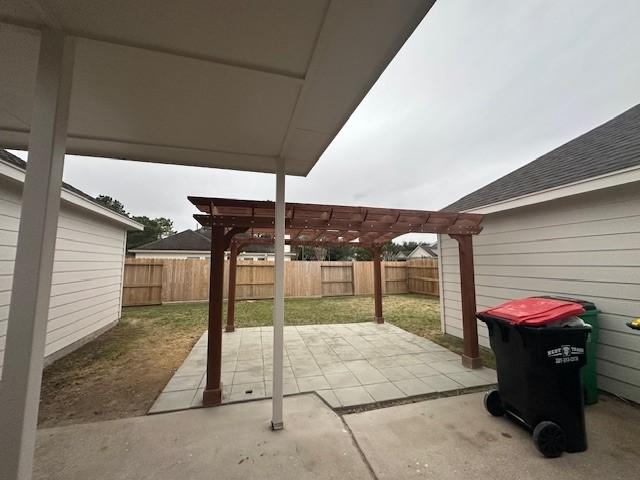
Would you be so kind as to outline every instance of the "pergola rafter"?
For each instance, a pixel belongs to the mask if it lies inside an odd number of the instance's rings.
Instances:
[[[353,207],[307,204],[287,204],[285,211],[285,227],[289,235],[299,230],[318,230],[324,232],[392,233],[397,236],[408,233],[466,234],[472,235],[480,232],[481,216],[474,214],[465,214],[396,209]],[[203,197],[189,197],[189,199],[202,213],[193,216],[203,226],[245,227],[254,229],[273,230],[274,222],[274,202],[241,200],[231,202],[227,199]]]
[[[374,320],[379,323],[384,322],[382,310],[382,245],[397,237],[409,233],[426,233],[447,234],[458,241],[460,254],[464,344],[463,364],[473,368],[480,366],[475,309],[475,289],[473,281],[473,257],[471,237],[481,231],[482,215],[413,210],[291,203],[287,203],[284,208],[285,244],[305,246],[348,246],[368,248],[372,252],[374,268]],[[202,212],[193,216],[200,224],[212,230],[208,357],[207,364],[207,383],[204,394],[204,403],[210,405],[219,404],[221,399],[220,369],[221,365],[222,314],[224,251],[230,247],[230,258],[227,331],[234,331],[235,280],[238,252],[250,245],[275,243],[275,202],[189,196],[189,200]]]

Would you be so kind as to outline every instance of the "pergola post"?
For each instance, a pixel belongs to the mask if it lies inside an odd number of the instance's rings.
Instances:
[[[231,241],[230,254],[228,285],[227,312],[227,322],[225,330],[227,332],[234,332],[235,328],[235,308],[236,286],[237,260],[239,247],[238,243]]]
[[[483,367],[479,354],[478,334],[477,330],[474,267],[472,235],[463,235],[453,234],[449,236],[458,242],[459,252],[461,292],[463,332],[463,348],[462,363],[465,367],[474,369]]]
[[[374,293],[374,300],[375,306],[374,321],[379,324],[384,323],[382,299],[382,275],[381,260],[382,254],[381,247],[373,247],[371,250],[373,257]]]
[[[278,158],[276,165],[276,193],[274,227],[274,295],[273,320],[273,370],[272,393],[272,415],[271,426],[273,430],[279,430],[283,428],[283,359],[284,337],[284,260],[285,238],[285,163],[283,158]]]
[[[61,31],[41,31],[40,47],[36,79],[34,104],[30,132],[28,161],[22,195],[22,204],[7,331],[5,359],[2,377],[0,426],[0,478],[10,480],[31,479],[43,365],[59,209],[74,58],[74,38],[66,37]]]
[[[225,240],[225,228],[221,226],[213,226],[211,230],[210,284],[209,294],[207,361],[206,385],[203,395],[203,405],[208,406],[220,405],[222,401],[221,366],[222,346],[223,287]]]

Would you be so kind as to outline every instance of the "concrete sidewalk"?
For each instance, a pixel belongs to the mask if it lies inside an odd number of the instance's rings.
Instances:
[[[640,408],[609,397],[586,410],[590,449],[581,454],[565,454],[559,459],[545,459],[537,452],[528,433],[508,420],[489,416],[482,407],[482,394],[471,394],[386,408],[343,416],[345,422],[314,393],[285,397],[285,430],[273,433],[268,427],[272,402],[265,400],[97,423],[39,430],[34,479],[63,480],[116,480],[123,479],[184,480],[309,479],[439,479],[509,480],[518,479],[557,479],[568,480],[637,478],[640,464]]]
[[[285,430],[273,432],[268,428],[272,403],[266,400],[206,409],[194,409],[173,413],[40,430],[38,435],[34,479],[61,480],[118,480],[123,479],[182,480],[315,479],[371,479],[371,475],[340,418],[314,394],[287,397],[284,402]]]

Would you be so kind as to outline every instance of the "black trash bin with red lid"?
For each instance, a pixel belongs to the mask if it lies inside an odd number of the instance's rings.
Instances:
[[[499,416],[505,413],[533,431],[534,442],[541,453],[547,457],[558,457],[564,452],[579,452],[587,449],[582,388],[580,370],[586,363],[585,349],[590,327],[574,317],[584,313],[583,307],[575,302],[542,298],[528,298],[509,302],[479,313],[477,317],[487,325],[491,347],[495,354],[497,367],[498,389],[488,392],[485,397],[485,406],[492,415]]]

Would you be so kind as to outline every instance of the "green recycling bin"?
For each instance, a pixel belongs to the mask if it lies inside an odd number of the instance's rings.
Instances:
[[[585,310],[584,314],[580,315],[584,322],[591,326],[591,332],[587,341],[586,347],[587,351],[587,362],[581,371],[581,375],[585,396],[585,404],[589,405],[597,403],[598,399],[598,395],[596,365],[596,353],[599,334],[599,322],[598,317],[599,311],[593,303],[588,301],[566,297],[552,296],[546,296],[543,298],[552,298],[570,301],[582,305]]]
[[[596,367],[596,352],[599,333],[599,328],[598,311],[594,304],[589,302],[580,302],[586,310],[584,314],[580,316],[584,321],[592,327],[591,333],[587,341],[587,363],[582,369],[581,373],[583,385],[585,392],[585,403],[589,405],[598,402],[598,396],[597,378]]]

